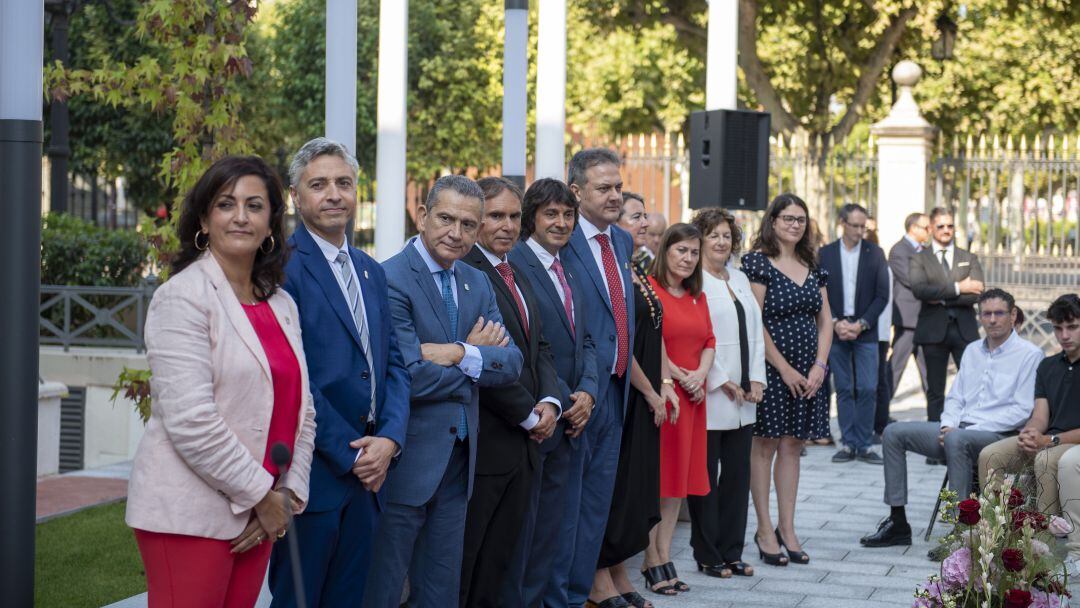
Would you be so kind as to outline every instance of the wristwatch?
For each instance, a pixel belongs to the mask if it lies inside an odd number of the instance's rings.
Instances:
[[[1060,445],[1060,438],[1059,436],[1055,434],[1050,436],[1051,445],[1056,447],[1056,446]]]

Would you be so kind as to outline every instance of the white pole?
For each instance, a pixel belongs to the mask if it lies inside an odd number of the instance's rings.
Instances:
[[[565,124],[566,52],[566,0],[542,0],[539,4],[536,103],[536,136],[535,175],[536,179],[547,177],[565,180],[565,145],[564,140]]]
[[[406,130],[408,11],[408,0],[381,0],[378,67],[376,175],[376,204],[377,226],[375,232],[375,258],[382,261],[397,253],[403,245],[405,232],[406,166]]]
[[[503,84],[502,174],[524,188],[526,162],[526,145],[528,20],[528,0],[505,0],[505,27]]]
[[[706,110],[729,109],[737,109],[738,16],[738,0],[709,0],[706,75]]]
[[[357,0],[326,0],[326,24],[325,133],[326,137],[346,146],[350,153],[356,155],[356,94],[357,72]]]

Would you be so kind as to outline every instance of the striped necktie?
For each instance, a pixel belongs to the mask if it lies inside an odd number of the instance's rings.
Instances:
[[[370,345],[370,339],[364,311],[361,305],[360,292],[354,275],[348,262],[349,256],[345,251],[339,251],[335,261],[340,265],[342,277],[345,283],[349,301],[348,303],[357,328],[365,358],[369,369],[370,387],[370,400],[368,422],[376,423],[376,389],[375,370]]]

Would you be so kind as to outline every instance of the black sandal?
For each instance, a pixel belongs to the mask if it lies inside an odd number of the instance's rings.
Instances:
[[[636,591],[632,591],[627,593],[623,593],[621,596],[628,605],[637,608],[653,608],[653,604],[647,600]]]
[[[750,565],[741,561],[735,561],[733,562],[725,562],[724,567],[731,571],[733,575],[749,577],[754,576],[753,567]]]
[[[661,595],[668,596],[673,596],[678,594],[677,590],[671,585],[665,585],[661,587],[655,587],[664,583],[668,580],[664,566],[654,566],[641,571],[651,592]]]
[[[629,604],[620,596],[613,596],[598,603],[590,599],[584,604],[589,608],[629,608]]]
[[[810,557],[803,551],[794,551],[788,548],[784,542],[778,529],[778,528],[774,531],[779,545],[786,550],[790,562],[804,565],[810,563]]]
[[[726,565],[715,566],[704,564],[700,562],[697,562],[698,571],[703,573],[707,576],[724,579],[729,578],[733,575]]]
[[[756,534],[755,535],[754,540],[759,552],[759,558],[765,563],[769,565],[785,567],[788,565],[788,558],[781,553],[765,553],[761,547]]]
[[[691,591],[689,585],[679,579],[678,575],[673,562],[668,562],[662,566],[667,576],[666,575],[667,580],[675,580],[673,587],[678,593]]]

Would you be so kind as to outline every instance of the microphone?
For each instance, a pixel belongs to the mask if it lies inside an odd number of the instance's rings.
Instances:
[[[306,604],[304,592],[297,532],[292,525],[292,513],[290,508],[290,521],[288,527],[289,531],[287,535],[296,606],[300,608],[306,608]],[[270,457],[274,465],[278,467],[281,477],[286,474],[291,464],[292,455],[289,449],[284,443],[277,442],[271,446]]]

